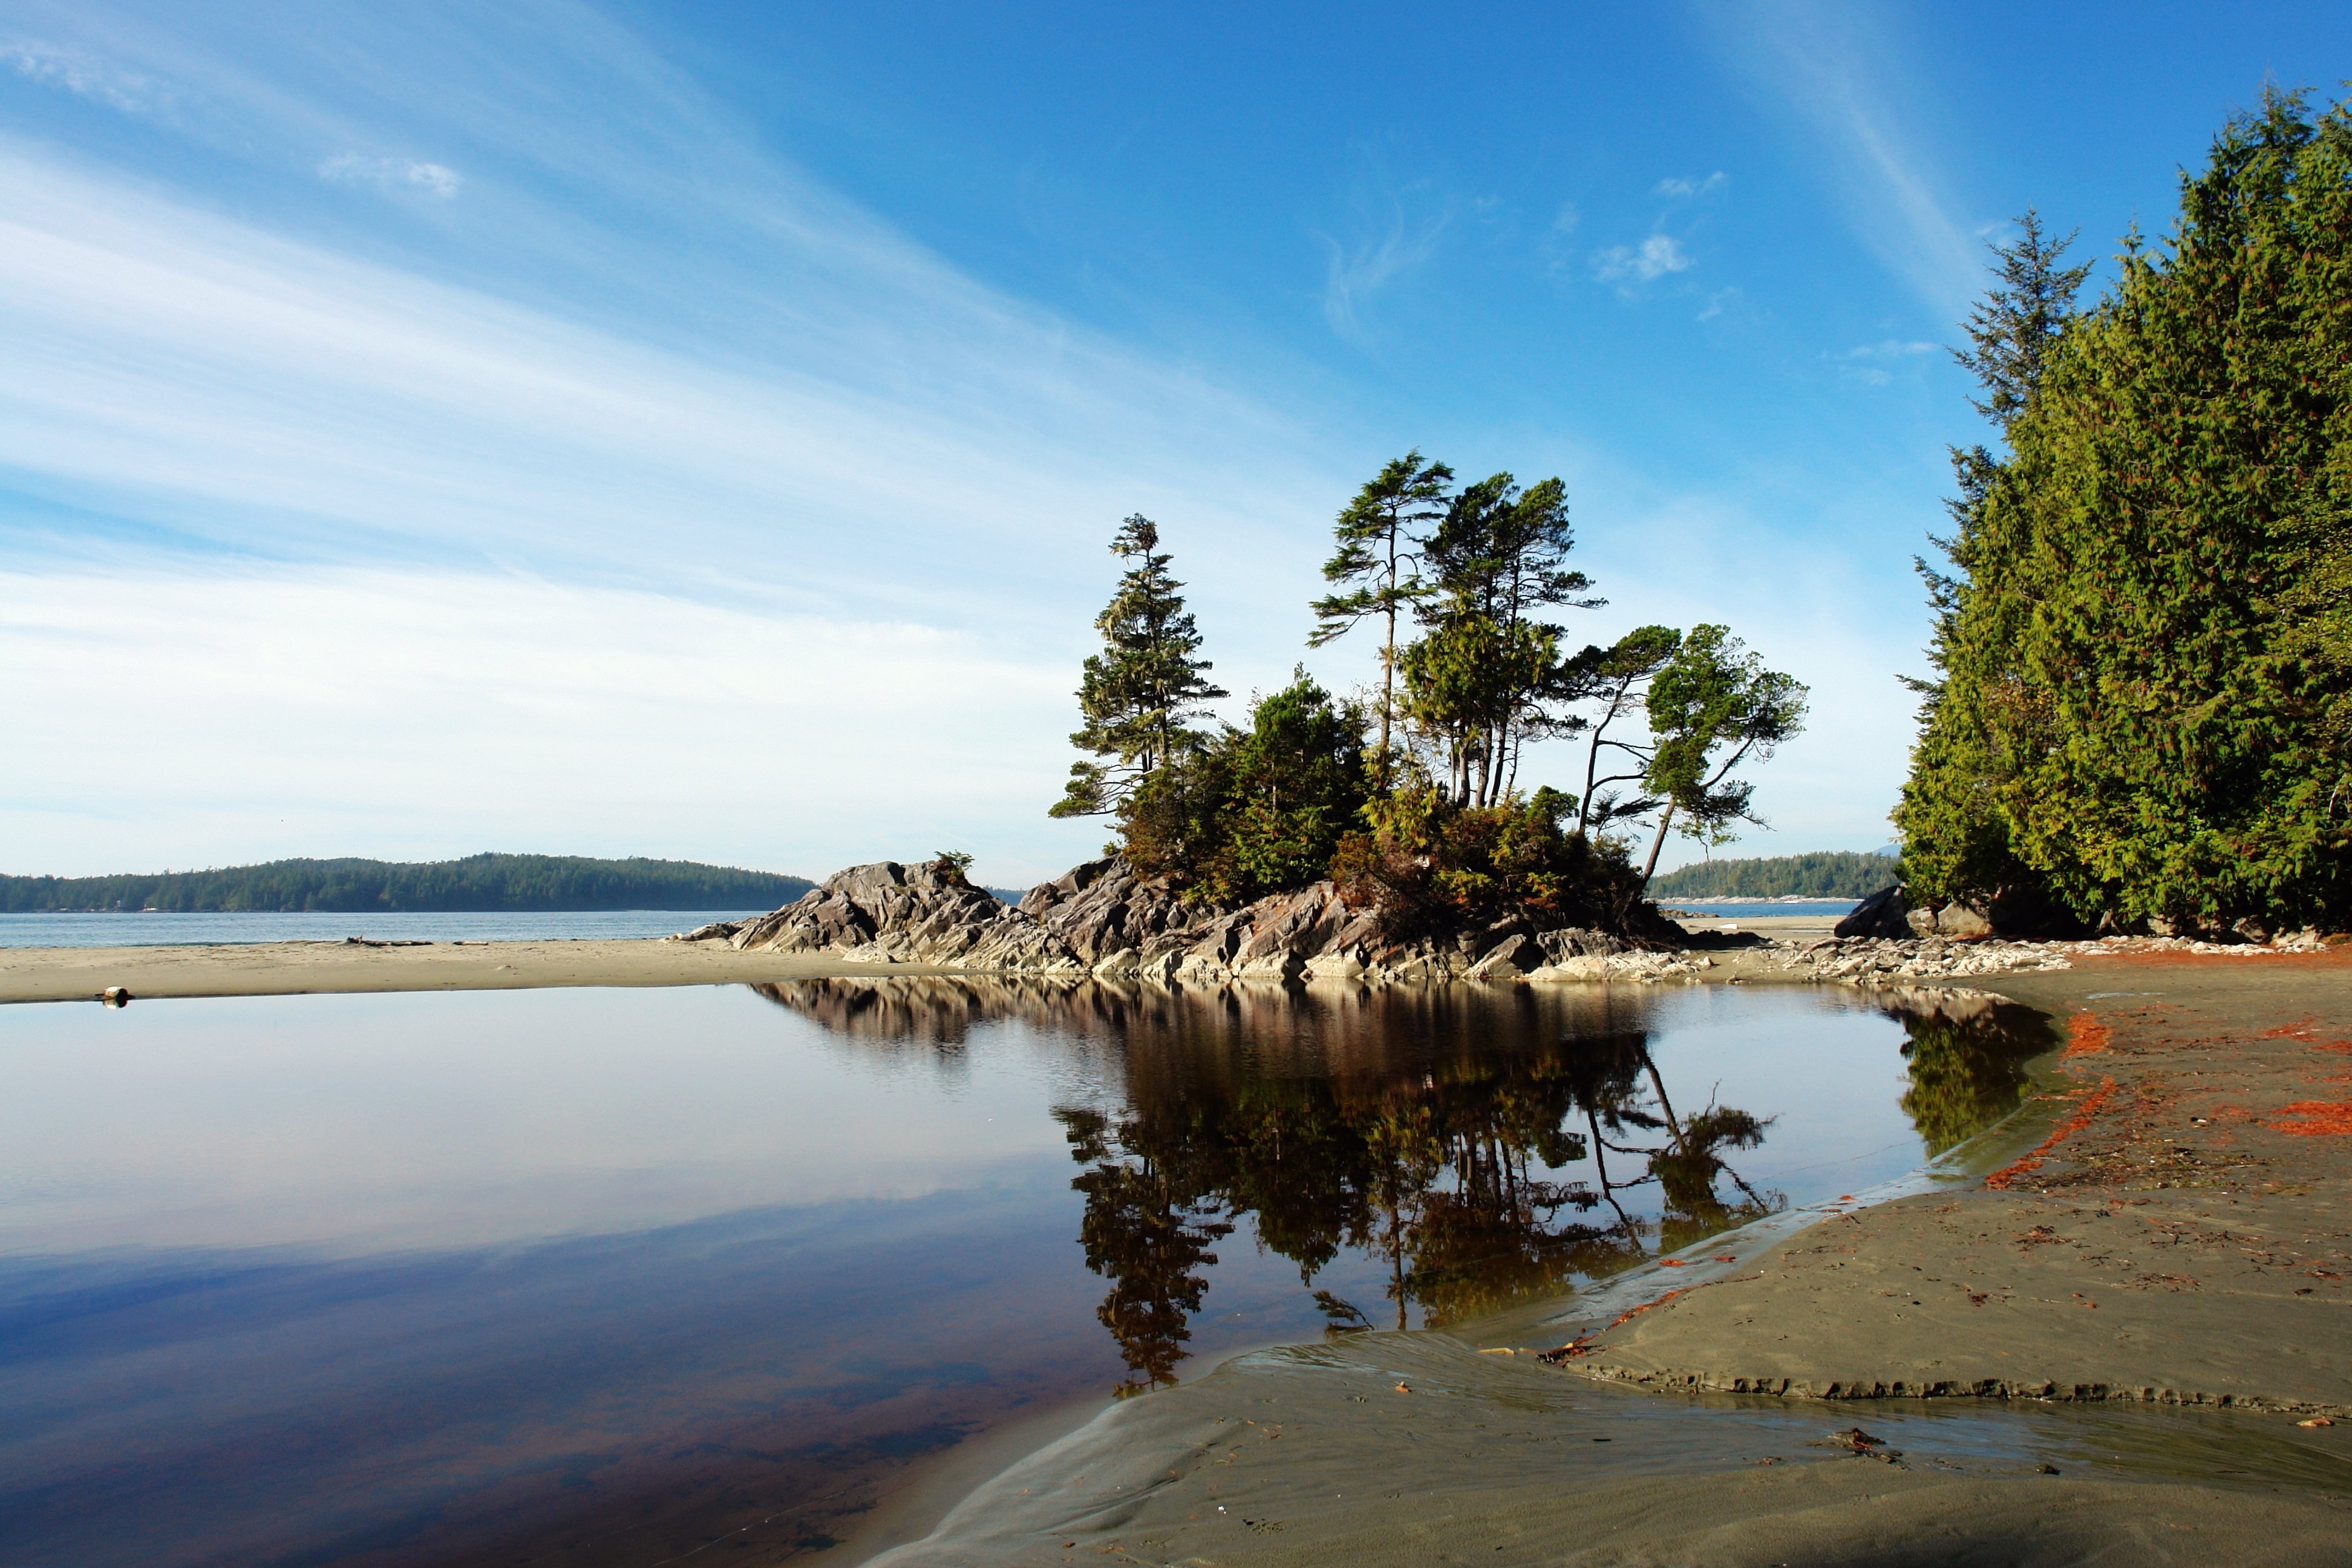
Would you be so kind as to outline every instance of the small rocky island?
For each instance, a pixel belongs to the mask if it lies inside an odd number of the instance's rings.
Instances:
[[[1329,879],[1235,907],[1183,900],[1165,878],[1143,877],[1115,857],[1087,862],[1032,889],[1016,906],[1003,903],[944,860],[909,866],[886,861],[843,869],[800,900],[762,917],[706,926],[686,935],[691,941],[725,941],[737,950],[833,953],[851,961],[974,971],[1210,984],[1313,980],[1393,981],[1652,978],[1696,969],[1684,930],[1639,903],[1620,931],[1543,921],[1541,910],[1523,910],[1488,921],[1435,929],[1375,900],[1353,902]]]

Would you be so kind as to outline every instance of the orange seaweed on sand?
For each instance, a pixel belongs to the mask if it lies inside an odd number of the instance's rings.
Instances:
[[[1985,1178],[1987,1188],[2005,1191],[2020,1178],[2040,1168],[2044,1163],[2042,1156],[2057,1144],[2087,1126],[2114,1093],[2116,1087],[2113,1079],[2105,1079],[2097,1089],[2090,1094],[2069,1118],[2063,1121],[2038,1145],[2025,1155]]]
[[[2341,1102],[2305,1100],[2284,1106],[2282,1118],[2268,1123],[2273,1129],[2300,1136],[2352,1136],[2352,1101]]]
[[[2112,1031],[2088,1011],[2073,1015],[2068,1023],[2069,1041],[2062,1054],[2062,1059],[2105,1052],[2112,1043]]]

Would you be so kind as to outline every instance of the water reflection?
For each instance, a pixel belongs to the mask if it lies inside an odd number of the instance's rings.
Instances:
[[[2042,1014],[1985,994],[1919,993],[1905,997],[1890,1010],[1904,1023],[1907,1037],[1902,1048],[1909,1080],[1900,1102],[1931,1157],[1943,1153],[2019,1109],[2028,1079],[2026,1061],[2058,1044],[2056,1035]]]
[[[1449,1323],[1618,1268],[1787,1200],[1798,1205],[1891,1176],[2014,1100],[2021,1081],[1999,1015],[1920,1012],[1905,1032],[1853,994],[1794,990],[1201,992],[930,980],[718,988],[299,998],[0,1011],[0,1560],[80,1564],[322,1562],[662,1562],[720,1538],[779,1556],[845,1531],[919,1453],[1060,1404],[1150,1386],[1227,1352],[1370,1325]]]
[[[1787,1207],[1786,1194],[1747,1180],[1734,1158],[1762,1148],[1778,1117],[1705,1099],[1682,1111],[1651,1047],[1649,1000],[1628,993],[1472,989],[1236,988],[1206,993],[1134,984],[965,981],[818,981],[759,988],[762,994],[872,1048],[956,1052],[981,1026],[1020,1020],[1071,1048],[1102,1056],[1113,1093],[1055,1106],[1076,1164],[1086,1265],[1110,1285],[1096,1312],[1129,1369],[1121,1394],[1174,1381],[1203,1305],[1219,1246],[1244,1230],[1257,1247],[1289,1262],[1333,1334],[1381,1325],[1444,1327],[1611,1273]],[[1909,1079],[1901,1104],[1934,1155],[2015,1110],[2024,1083],[2023,1061],[2048,1043],[2028,1011],[1968,994],[1915,993],[1854,999],[1903,1023]],[[1378,1300],[1326,1288],[1325,1270],[1346,1254],[1380,1263]]]

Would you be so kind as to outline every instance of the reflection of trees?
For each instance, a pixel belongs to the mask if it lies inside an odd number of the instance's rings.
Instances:
[[[1910,1081],[1900,1101],[1932,1155],[1940,1153],[1989,1127],[2019,1108],[2026,1080],[2025,1062],[2055,1044],[2045,1019],[2029,1010],[1986,996],[1962,994],[1910,997],[1895,1010],[1909,1037],[1903,1047]]]
[[[1114,1106],[1066,1105],[1055,1110],[1081,1171],[1072,1183],[1086,1202],[1079,1237],[1088,1267],[1110,1281],[1098,1312],[1130,1371],[1123,1393],[1172,1380],[1206,1295],[1215,1245],[1247,1217],[1257,1244],[1291,1262],[1335,1331],[1386,1321],[1446,1325],[1601,1274],[1779,1207],[1779,1195],[1751,1191],[1725,1161],[1731,1152],[1757,1147],[1769,1125],[1742,1110],[1713,1105],[1678,1116],[1650,1052],[1640,1000],[1621,994],[1472,988],[1196,991],[1100,984],[1057,985],[964,979],[817,982],[760,988],[772,999],[876,1044],[959,1039],[981,1018],[1003,1018],[1118,1059],[1123,1089]],[[1385,1309],[1317,1289],[1318,1276],[1346,1251],[1382,1263]],[[1631,1194],[1654,1187],[1654,1201],[1630,1207]]]

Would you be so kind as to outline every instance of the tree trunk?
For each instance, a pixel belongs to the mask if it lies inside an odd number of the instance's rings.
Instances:
[[[1675,805],[1670,801],[1662,808],[1656,833],[1645,861],[1643,882],[1643,889],[1654,874],[1654,868],[1675,809]]]
[[[1689,1149],[1672,1108],[1657,1068],[1645,1051],[1643,1060],[1677,1151],[1686,1156],[1689,1152]]]

